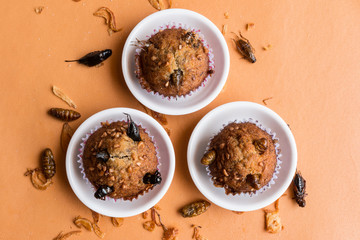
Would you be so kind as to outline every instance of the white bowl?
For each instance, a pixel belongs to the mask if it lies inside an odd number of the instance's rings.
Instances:
[[[173,115],[182,115],[194,112],[204,107],[214,100],[223,87],[227,79],[230,64],[229,51],[225,40],[223,36],[216,26],[207,18],[195,12],[182,9],[170,9],[157,12],[147,17],[137,24],[128,37],[123,49],[122,60],[122,69],[125,81],[128,87],[137,100],[147,107],[153,110],[164,114]],[[177,99],[170,99],[148,92],[142,88],[135,74],[135,61],[136,47],[132,45],[137,39],[142,40],[147,40],[154,30],[169,23],[182,24],[199,30],[213,51],[214,57],[215,72],[202,88],[195,92],[191,96],[187,95],[185,98],[181,97]]]
[[[216,108],[203,117],[194,129],[189,141],[187,154],[189,171],[194,182],[201,193],[208,199],[215,204],[223,208],[235,211],[250,211],[260,209],[270,204],[280,197],[286,190],[292,181],[296,170],[297,160],[297,150],[294,138],[289,128],[284,120],[278,115],[267,107],[255,103],[247,102],[234,102],[222,105]],[[259,120],[260,124],[266,128],[270,128],[273,133],[276,133],[276,138],[278,138],[281,151],[281,155],[280,160],[282,160],[281,167],[274,184],[263,192],[251,196],[247,195],[226,195],[223,188],[218,188],[214,186],[210,176],[207,174],[206,167],[200,163],[202,157],[211,138],[217,134],[222,128],[230,122],[237,120],[250,119]]]
[[[66,170],[69,183],[74,192],[81,202],[94,211],[107,216],[116,217],[127,217],[139,214],[147,210],[159,202],[167,191],[171,183],[174,174],[175,164],[175,156],[173,146],[169,137],[164,129],[158,122],[148,115],[137,110],[126,108],[112,108],[96,113],[81,124],[74,134],[69,144],[66,156]],[[117,121],[118,120],[126,120],[124,112],[130,114],[134,122],[145,128],[154,141],[157,147],[159,163],[158,167],[162,177],[162,182],[151,190],[138,198],[131,201],[118,200],[114,201],[113,199],[109,198],[105,201],[94,198],[94,189],[90,182],[83,178],[77,156],[81,147],[82,139],[88,133],[102,122],[109,120]]]

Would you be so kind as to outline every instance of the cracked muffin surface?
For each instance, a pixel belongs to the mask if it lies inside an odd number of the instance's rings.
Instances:
[[[127,135],[128,122],[123,121],[120,121],[109,124],[103,122],[102,127],[93,133],[86,142],[83,157],[83,163],[86,176],[96,189],[106,185],[114,190],[106,196],[112,197],[110,198],[129,200],[135,198],[154,187],[154,184],[145,184],[142,179],[147,173],[154,174],[157,170],[158,161],[154,144],[149,136],[144,129],[139,126],[141,141],[135,141]]]
[[[271,179],[275,170],[277,159],[275,145],[273,139],[269,134],[252,123],[246,122],[244,123],[231,123],[212,139],[208,151],[201,160],[203,164],[208,165],[213,182],[216,187],[223,187],[226,194],[235,194],[243,192],[254,192],[260,189],[268,183]]]
[[[172,97],[185,95],[198,88],[205,79],[211,72],[209,69],[209,63],[208,50],[203,44],[195,32],[190,31],[179,28],[180,29],[166,29],[159,32],[146,41],[141,41],[141,54],[136,56],[136,73],[142,87],[149,91],[157,92],[165,96],[172,96]]]

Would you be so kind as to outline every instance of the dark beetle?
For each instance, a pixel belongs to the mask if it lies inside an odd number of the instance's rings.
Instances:
[[[132,139],[135,141],[141,141],[140,133],[139,129],[135,123],[133,121],[130,115],[126,113],[124,113],[127,117],[128,124],[127,135]]]
[[[54,108],[52,108],[47,112],[51,115],[61,120],[66,121],[72,121],[77,119],[81,117],[81,115],[80,113],[70,109]]]
[[[250,43],[248,39],[247,39],[241,35],[241,32],[239,32],[239,35],[241,36],[236,36],[237,39],[232,39],[235,43],[237,49],[242,56],[243,54],[243,57],[252,63],[256,63],[256,59],[254,53],[254,49]]]
[[[157,169],[156,172],[154,174],[148,173],[145,174],[143,178],[143,182],[146,184],[152,184],[157,185],[155,184],[160,184],[162,180],[160,172]]]
[[[99,64],[104,61],[112,55],[112,50],[110,49],[105,49],[107,50],[99,51],[95,51],[87,54],[81,58],[77,60],[65,60],[65,62],[75,62],[75,61],[81,64],[83,64],[90,67],[95,66]]]
[[[293,182],[294,188],[293,187],[294,194],[294,198],[300,207],[305,207],[306,203],[305,198],[306,195],[307,197],[306,188],[306,180],[304,179],[299,171],[297,171],[294,178]]]
[[[105,200],[105,196],[109,194],[114,191],[113,187],[110,187],[106,185],[101,185],[97,190],[94,195],[94,197],[98,199]]]
[[[104,149],[104,150],[99,151],[101,152],[96,153],[96,159],[99,160],[104,161],[102,162],[107,162],[109,160],[110,156],[110,155],[107,150],[108,149]]]
[[[186,32],[188,33],[184,33],[186,34],[182,36],[183,41],[185,41],[185,43],[190,44],[192,44],[194,42],[195,38],[195,34],[192,32]]]
[[[41,158],[41,167],[46,179],[50,179],[55,175],[56,171],[56,165],[54,159],[53,153],[52,153],[51,149],[47,148],[43,151]]]

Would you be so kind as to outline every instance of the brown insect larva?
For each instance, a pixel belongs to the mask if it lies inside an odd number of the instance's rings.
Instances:
[[[43,151],[41,158],[41,167],[46,179],[50,179],[55,175],[56,171],[56,166],[53,155],[52,151],[48,148]]]
[[[81,117],[80,113],[77,112],[73,110],[68,109],[56,108],[52,108],[49,110],[49,114],[61,120],[66,121],[72,121],[77,119]]]
[[[211,205],[210,202],[209,202],[205,200],[201,200],[189,204],[183,207],[180,211],[183,217],[194,217],[199,215],[205,212],[210,206]]]
[[[209,165],[215,160],[216,156],[216,152],[214,150],[210,150],[212,151],[207,152],[203,157],[201,160],[201,163],[204,165]]]
[[[260,155],[264,153],[266,151],[267,147],[267,140],[264,138],[260,138],[262,139],[254,140],[253,143],[254,145],[256,150],[258,151]]]

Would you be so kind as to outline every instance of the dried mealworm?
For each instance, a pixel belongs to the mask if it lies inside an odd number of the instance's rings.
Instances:
[[[52,90],[54,94],[55,95],[64,101],[71,107],[75,108],[75,110],[77,106],[76,105],[73,101],[73,100],[68,97],[61,89],[55,86],[54,87],[53,85]]]

